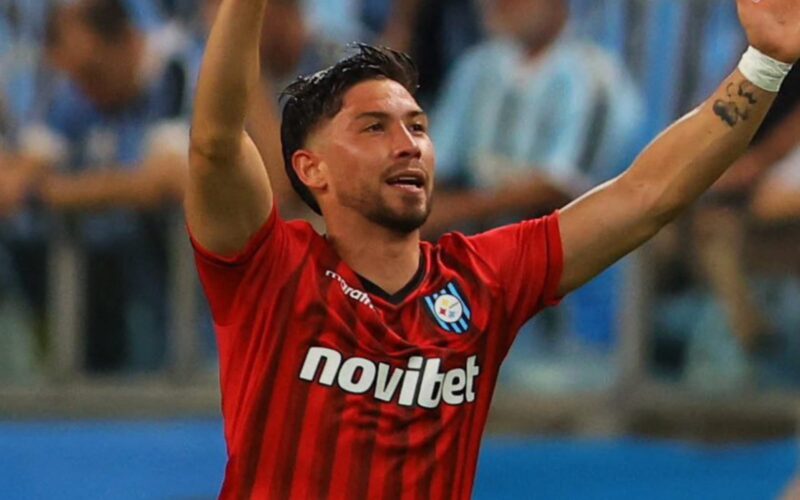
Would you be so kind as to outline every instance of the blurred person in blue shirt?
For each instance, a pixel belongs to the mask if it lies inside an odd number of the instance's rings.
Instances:
[[[433,103],[451,63],[466,49],[479,41],[483,35],[477,0],[303,0],[305,14],[309,27],[322,38],[340,45],[357,41],[364,41],[390,47],[411,54],[420,72],[420,88],[416,98],[423,103]]]
[[[379,0],[365,0],[365,11],[372,14],[366,17],[376,33],[381,33],[381,43],[398,50],[409,53],[417,65],[420,75],[420,89],[416,96],[419,101],[426,106],[432,105],[451,66],[465,50],[479,42],[484,37],[478,5],[475,0],[397,0],[390,2]],[[378,5],[389,3],[393,5],[384,8],[382,18],[376,15],[380,10]]]
[[[300,0],[304,15],[307,20],[310,29],[320,37],[329,41],[342,45],[358,41],[368,41],[372,36],[361,15],[362,5],[366,0]],[[388,2],[379,2],[385,4]]]
[[[477,230],[551,211],[593,186],[616,175],[630,161],[639,144],[642,104],[633,80],[619,61],[598,47],[570,36],[567,1],[529,0],[493,0],[483,5],[486,22],[492,37],[468,51],[455,63],[433,115],[432,134],[437,142],[438,176],[450,189],[437,193],[437,202],[427,228],[429,236],[453,227]],[[613,348],[621,280],[620,268],[613,268],[568,298],[560,309],[535,321],[532,327],[539,335],[528,335],[511,353],[508,373],[541,389],[566,390],[565,384],[586,387],[610,384],[609,350]],[[563,355],[564,362],[582,366],[583,372],[554,375],[546,370],[549,362]],[[544,358],[532,361],[540,353]]]
[[[5,195],[18,203],[34,195],[45,207],[64,213],[85,253],[87,274],[86,359],[89,370],[100,371],[154,369],[160,365],[165,352],[165,292],[166,260],[164,203],[181,197],[188,143],[187,109],[190,74],[187,41],[180,31],[167,24],[148,32],[138,26],[121,0],[82,0],[53,7],[48,20],[46,42],[47,60],[67,78],[54,86],[46,119],[21,131],[17,146],[25,166],[6,169],[26,172],[15,193]]]

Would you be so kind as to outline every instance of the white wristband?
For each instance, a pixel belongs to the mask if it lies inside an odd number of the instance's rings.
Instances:
[[[739,70],[750,82],[764,90],[772,92],[778,92],[784,79],[791,69],[793,65],[779,61],[762,53],[751,45],[742,57],[738,67]]]

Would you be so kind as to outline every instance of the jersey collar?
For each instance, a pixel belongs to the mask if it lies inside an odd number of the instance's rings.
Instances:
[[[420,253],[419,265],[415,274],[408,283],[392,295],[377,285],[361,275],[356,273],[357,276],[362,283],[365,290],[369,294],[381,299],[386,302],[393,305],[398,305],[415,292],[422,283],[426,274],[426,258],[424,251]]]

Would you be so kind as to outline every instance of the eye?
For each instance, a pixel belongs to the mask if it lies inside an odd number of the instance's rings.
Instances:
[[[409,128],[412,132],[419,133],[427,133],[428,130],[426,124],[422,123],[412,123]]]
[[[375,123],[366,127],[363,131],[366,132],[380,132],[384,130],[383,124],[381,123]]]

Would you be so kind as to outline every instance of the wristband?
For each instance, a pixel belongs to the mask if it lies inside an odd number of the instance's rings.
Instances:
[[[783,81],[791,69],[793,65],[788,63],[784,63],[764,54],[751,45],[742,57],[738,67],[739,71],[753,84],[762,89],[771,92],[778,92]]]

